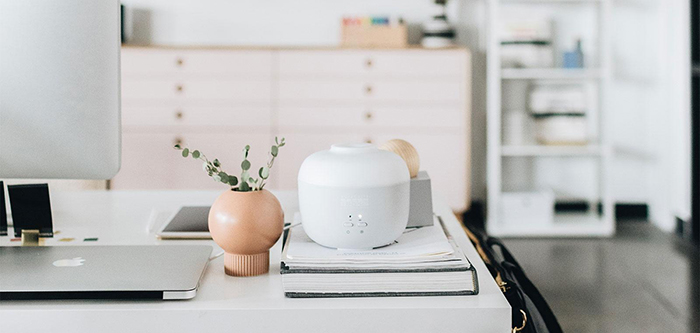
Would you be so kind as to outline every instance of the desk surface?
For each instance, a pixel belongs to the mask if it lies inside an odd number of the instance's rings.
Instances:
[[[0,331],[44,332],[49,331],[122,332],[160,331],[181,332],[230,330],[240,332],[453,332],[463,331],[478,332],[509,332],[511,317],[510,307],[461,228],[459,223],[443,200],[434,198],[435,213],[442,216],[448,230],[475,266],[479,277],[480,294],[475,296],[331,299],[290,299],[284,297],[279,271],[280,241],[271,249],[270,274],[254,277],[231,277],[224,274],[222,257],[212,260],[201,282],[198,294],[193,300],[181,301],[13,301],[0,302]],[[198,191],[166,191],[157,192],[135,191],[88,191],[84,192],[52,192],[54,228],[61,232],[50,242],[62,245],[80,245],[213,244],[215,254],[221,250],[212,241],[158,240],[149,229],[149,221],[153,211],[173,211],[182,205],[210,205],[220,192]],[[287,220],[297,211],[296,192],[275,192],[283,206]],[[8,237],[0,237],[0,246],[17,245]],[[83,237],[99,237],[98,242],[82,242]],[[56,240],[74,236],[75,241],[64,243]]]

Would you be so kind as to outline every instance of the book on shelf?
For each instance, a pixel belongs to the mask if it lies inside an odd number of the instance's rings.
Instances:
[[[478,295],[478,283],[476,271],[468,259],[453,240],[436,217],[435,225],[409,229],[394,243],[383,247],[370,250],[346,250],[327,248],[317,244],[310,239],[303,230],[303,225],[287,230],[284,235],[281,264],[282,279],[285,296],[295,298],[334,297],[426,296]]]

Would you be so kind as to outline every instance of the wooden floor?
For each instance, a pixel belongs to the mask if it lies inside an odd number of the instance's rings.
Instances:
[[[619,224],[617,236],[609,239],[506,239],[505,243],[510,248],[530,277],[546,298],[560,322],[565,332],[612,332],[616,333],[635,332],[700,332],[700,257],[696,248],[680,242],[673,236],[662,232],[647,222],[626,222]]]

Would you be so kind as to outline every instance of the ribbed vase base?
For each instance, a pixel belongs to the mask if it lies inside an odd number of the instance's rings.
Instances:
[[[254,276],[268,273],[269,269],[269,251],[265,251],[267,252],[250,255],[240,254],[224,253],[224,266],[226,274],[232,276]]]

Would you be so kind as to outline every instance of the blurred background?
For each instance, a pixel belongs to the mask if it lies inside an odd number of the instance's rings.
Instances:
[[[551,304],[566,332],[698,331],[699,278],[697,203],[697,117],[691,100],[698,86],[691,78],[693,59],[700,61],[697,4],[687,0],[352,0],[243,1],[233,0],[124,0],[122,67],[123,165],[119,175],[108,181],[50,181],[52,189],[153,190],[220,189],[193,161],[184,161],[172,147],[175,143],[200,150],[225,166],[237,166],[243,146],[250,144],[253,165],[261,164],[275,136],[287,138],[268,186],[274,190],[294,190],[299,167],[305,156],[339,142],[361,141],[379,144],[394,138],[406,139],[416,147],[437,195],[445,198],[458,216],[496,236],[503,237]]]

